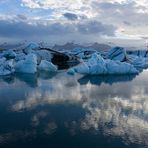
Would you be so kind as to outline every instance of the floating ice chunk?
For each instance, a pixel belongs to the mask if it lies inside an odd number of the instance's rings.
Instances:
[[[127,54],[132,55],[134,55],[140,57],[148,57],[148,51],[146,50],[129,50],[128,49]]]
[[[137,74],[138,72],[138,70],[132,65],[128,63],[124,62],[118,62],[110,60],[106,60],[106,66],[108,75],[109,74]]]
[[[56,66],[50,62],[46,61],[47,60],[42,60],[39,66],[38,65],[39,70],[50,72],[56,72],[57,70],[57,66]]]
[[[18,53],[15,58],[16,63],[17,62],[21,60],[25,60],[26,56],[24,53]]]
[[[75,48],[71,50],[71,54],[73,54],[80,58],[81,59],[86,59],[90,58],[92,54],[96,53],[96,50],[92,48]]]
[[[75,73],[75,69],[73,68],[71,68],[67,70],[67,73],[70,75],[74,75]]]
[[[6,61],[5,57],[4,59],[3,57],[0,61],[0,76],[7,75],[8,75],[14,72],[14,60],[13,59]]]
[[[7,58],[3,57],[1,58],[0,59],[0,67],[3,63],[4,65],[4,62],[7,60],[5,59]]]
[[[3,53],[3,56],[8,59],[14,59],[16,57],[16,53],[11,49],[7,50],[6,49]]]
[[[139,57],[134,55],[128,55],[128,62],[138,68],[147,68],[148,66],[148,58]]]
[[[25,60],[22,60],[16,63],[15,68],[15,72],[24,73],[36,73],[37,71],[37,59],[36,55],[32,54],[28,54],[30,55],[27,55]]]
[[[30,43],[27,45],[26,46],[23,51],[24,51],[25,54],[29,54],[35,52],[33,50],[39,49],[39,45],[35,43]]]
[[[121,62],[126,60],[126,52],[124,48],[120,47],[115,47],[113,48],[108,52],[107,57],[108,58],[112,60],[119,61]]]
[[[87,61],[89,62],[86,62],[89,67],[89,74],[95,74],[93,75],[98,74],[106,74],[107,71],[105,61],[101,56],[97,54],[93,54],[92,57]]]
[[[75,67],[74,67],[70,70],[72,71],[72,69],[76,72],[82,74],[98,75],[111,74],[137,74],[139,71],[132,65],[128,63],[124,62],[109,60],[110,59],[106,60],[105,60],[99,55],[95,54],[86,62],[84,62]]]
[[[89,65],[88,67],[87,63],[84,62],[79,65],[75,67],[74,68],[75,72],[82,74],[89,74]]]
[[[49,51],[45,50],[40,50],[36,51],[36,52],[38,64],[42,61],[41,60],[51,61],[51,60],[53,57],[51,53]]]

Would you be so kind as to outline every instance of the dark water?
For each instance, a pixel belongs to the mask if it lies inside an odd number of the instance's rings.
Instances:
[[[28,148],[30,147],[35,148],[78,148],[82,147],[87,148],[138,148],[148,147],[148,71],[145,71],[137,76],[133,75],[127,76],[86,76],[84,77],[80,75],[70,76],[64,72],[48,75],[49,74],[31,75],[18,75],[0,78],[0,148]]]

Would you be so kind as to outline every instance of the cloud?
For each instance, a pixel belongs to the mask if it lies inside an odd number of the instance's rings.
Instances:
[[[18,14],[17,17],[22,20],[27,20],[27,17],[26,16],[22,14]]]
[[[34,24],[30,24],[26,22],[22,21],[13,21],[1,20],[0,23],[0,31],[1,29],[0,37],[11,38],[16,38],[16,39],[20,38],[24,39],[39,38],[41,39],[50,37],[55,36],[59,37],[61,36],[65,37],[67,35],[71,35],[72,38],[70,39],[74,39],[74,34],[83,35],[83,34],[87,35],[91,34],[93,35],[97,34],[98,36],[105,35],[114,35],[115,33],[116,28],[114,26],[110,25],[102,24],[101,22],[93,21],[94,22],[89,21],[82,23],[59,23],[60,22],[50,23],[45,25],[41,23],[37,22]],[[27,20],[26,19],[25,17],[19,16],[19,18]]]
[[[86,22],[80,23],[78,24],[78,28],[79,32],[86,34],[100,34],[104,35],[113,36],[115,35],[116,27],[115,27],[112,25],[104,24],[98,21],[88,21]]]
[[[144,36],[148,34],[147,26],[148,22],[147,15],[148,17],[148,7],[147,0],[140,0],[142,1],[134,0],[99,0],[43,0],[22,0],[20,1],[14,0],[13,4],[11,0],[1,0],[0,3],[1,10],[0,11],[0,21],[10,21],[10,29],[14,23],[14,22],[19,31],[13,27],[16,32],[16,37],[18,32],[21,32],[26,29],[26,33],[22,34],[22,38],[27,36],[29,33],[29,38],[33,37],[37,34],[41,32],[41,34],[50,35],[56,35],[55,38],[56,40],[60,34],[65,36],[61,40],[73,40],[77,36],[81,35],[85,35],[85,37],[81,38],[80,42],[85,38],[91,38],[94,34],[93,39],[100,38],[104,38],[105,41],[106,39],[104,36],[112,36],[112,40],[115,36],[118,41],[122,38],[123,39],[128,39],[132,37],[139,39],[139,36]],[[64,29],[68,26],[68,30]],[[40,28],[44,29],[42,32]],[[7,29],[8,23],[5,28]],[[20,24],[25,28],[23,29]],[[12,32],[9,28],[8,31]],[[72,35],[70,37],[66,35]]]
[[[76,14],[72,13],[65,13],[62,15],[68,19],[68,20],[72,20],[73,21],[78,19],[78,16]]]

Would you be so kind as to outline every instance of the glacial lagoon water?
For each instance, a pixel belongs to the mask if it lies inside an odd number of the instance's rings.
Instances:
[[[138,75],[101,76],[91,76],[73,75],[75,76],[68,75],[63,71],[53,74],[41,74],[35,75],[19,74],[12,76],[1,77],[0,80],[0,148],[27,148],[31,147],[40,148],[57,148],[61,147],[66,148],[100,148],[144,148],[148,147],[148,71],[146,70]]]

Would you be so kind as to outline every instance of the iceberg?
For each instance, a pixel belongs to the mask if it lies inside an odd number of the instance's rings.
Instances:
[[[51,53],[49,51],[45,50],[38,50],[34,53],[37,55],[37,60],[38,64],[42,61],[40,60],[45,60],[50,62],[53,57]]]
[[[140,72],[132,65],[128,63],[124,62],[117,62],[110,60],[106,60],[106,66],[108,75],[109,74],[136,74]]]
[[[6,58],[2,58],[1,60],[0,58],[0,76],[12,74],[14,71],[14,60],[13,59],[9,60],[6,61]]]
[[[80,64],[79,65],[74,67],[67,71],[68,74],[72,73],[73,72],[74,72],[87,75],[97,75],[114,74],[136,74],[140,72],[134,67],[134,66],[129,63],[117,61],[115,61],[108,59],[105,60],[104,58],[99,55],[95,53],[96,54],[93,54],[91,58],[87,61],[85,63],[84,61]]]
[[[25,60],[18,61],[15,65],[15,72],[24,73],[36,73],[37,71],[37,58],[35,54],[30,54],[28,55],[27,55]]]
[[[16,53],[11,49],[7,50],[3,52],[3,57],[7,58],[8,59],[14,59],[16,57]]]
[[[109,51],[107,55],[107,58],[113,60],[122,62],[126,60],[127,59],[127,55],[125,49],[121,47],[115,47],[110,50]]]
[[[17,62],[23,60],[25,60],[26,56],[24,53],[18,53],[17,55],[16,53],[15,61]]]
[[[148,58],[140,57],[133,55],[128,55],[128,62],[134,66],[134,67],[139,68],[143,68],[141,69],[145,68],[148,68]]]
[[[35,43],[30,43],[27,45],[26,46],[23,50],[23,51],[25,54],[29,54],[35,52],[32,50],[35,50],[39,49],[39,45]]]
[[[76,73],[78,73],[86,75],[103,75],[110,74],[108,75],[117,74],[135,74],[141,72],[139,71],[145,68],[148,68],[148,57],[146,57],[147,53],[147,51],[129,52],[124,49],[125,48],[120,47],[116,47],[112,48],[107,52],[98,52],[94,49],[76,48],[73,49],[64,53],[56,51],[46,48],[40,48],[39,44],[34,43],[30,43],[18,49],[11,49],[5,50],[0,52],[0,75],[5,75],[10,74],[14,72],[23,73],[36,73],[37,71],[38,70],[48,72],[54,72],[58,70],[58,68],[55,64],[55,63],[60,65],[63,61],[63,63],[68,62],[72,65],[70,62],[76,61],[79,62],[74,65],[78,64],[78,65],[67,70],[67,73],[73,75]]]
[[[72,49],[70,53],[75,55],[81,59],[87,59],[91,57],[91,55],[97,52],[95,49],[89,48],[75,48],[73,49]]]
[[[56,66],[50,62],[45,60],[42,60],[39,66],[38,67],[39,70],[49,72],[55,72],[59,69],[56,68],[58,67]]]

